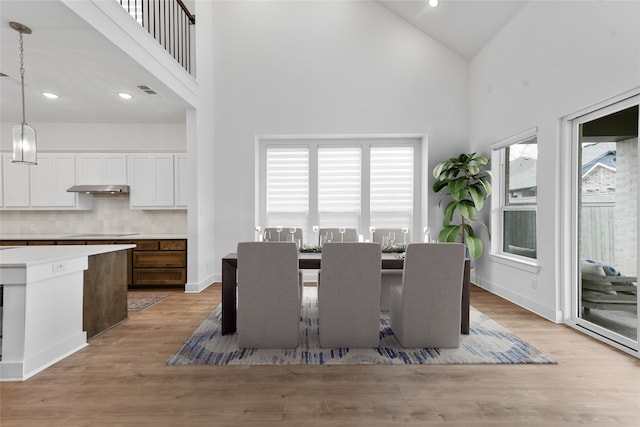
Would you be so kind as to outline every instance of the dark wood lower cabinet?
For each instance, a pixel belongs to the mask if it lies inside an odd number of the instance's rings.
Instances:
[[[11,240],[0,240],[0,246],[47,245],[83,245],[106,244],[135,244],[136,248],[123,251],[124,259],[123,263],[125,274],[125,281],[128,287],[134,289],[175,288],[183,288],[186,282],[187,246],[187,239],[147,239],[143,240],[63,240],[52,241],[32,240],[15,241]]]

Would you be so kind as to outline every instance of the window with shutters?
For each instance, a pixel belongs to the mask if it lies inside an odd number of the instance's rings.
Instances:
[[[421,235],[412,231],[420,228],[420,159],[422,137],[374,138],[315,138],[273,138],[260,141],[259,225],[266,227],[296,227],[302,229],[305,243],[313,244],[314,237],[313,226],[324,228],[342,227],[355,228],[366,240],[371,237],[369,231],[371,226],[379,228],[409,228],[411,235]]]

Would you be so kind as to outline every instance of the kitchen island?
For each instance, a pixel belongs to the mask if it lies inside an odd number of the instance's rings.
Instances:
[[[0,362],[0,381],[22,381],[87,345],[87,339],[113,326],[126,318],[126,251],[135,246],[128,244],[117,245],[46,246],[2,247],[0,251],[0,283],[3,287],[2,334],[2,350]]]

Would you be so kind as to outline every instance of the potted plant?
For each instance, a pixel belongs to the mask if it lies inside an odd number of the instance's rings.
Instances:
[[[456,242],[459,236],[462,243],[466,245],[470,257],[475,260],[483,254],[483,244],[469,222],[477,222],[489,233],[488,227],[474,216],[482,209],[485,199],[491,194],[490,171],[485,169],[489,161],[487,158],[478,156],[474,153],[464,153],[456,157],[451,158],[436,165],[432,173],[436,179],[432,188],[435,193],[443,192],[439,205],[445,197],[450,199],[444,210],[443,227],[439,233],[438,238],[439,242]]]

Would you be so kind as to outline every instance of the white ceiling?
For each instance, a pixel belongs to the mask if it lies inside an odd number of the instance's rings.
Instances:
[[[524,5],[528,1],[504,0],[439,0],[439,5],[433,8],[428,5],[428,0],[378,0],[380,4],[409,23],[465,58],[470,60],[503,28]]]
[[[186,106],[176,100],[170,90],[58,0],[0,0],[0,26],[1,46],[0,71],[10,76],[0,78],[0,116],[2,122],[21,122],[18,33],[8,25],[11,20],[29,26],[34,32],[30,35],[24,35],[27,121],[32,123],[41,122],[183,122]],[[377,2],[384,7],[469,60],[521,9],[525,1],[441,0],[437,8],[428,7],[427,0],[386,1]],[[141,84],[149,85],[159,95],[147,95],[135,87]],[[40,93],[45,91],[54,92],[61,97],[55,100],[46,99]],[[129,101],[122,100],[116,94],[122,91],[129,93],[135,97]]]

